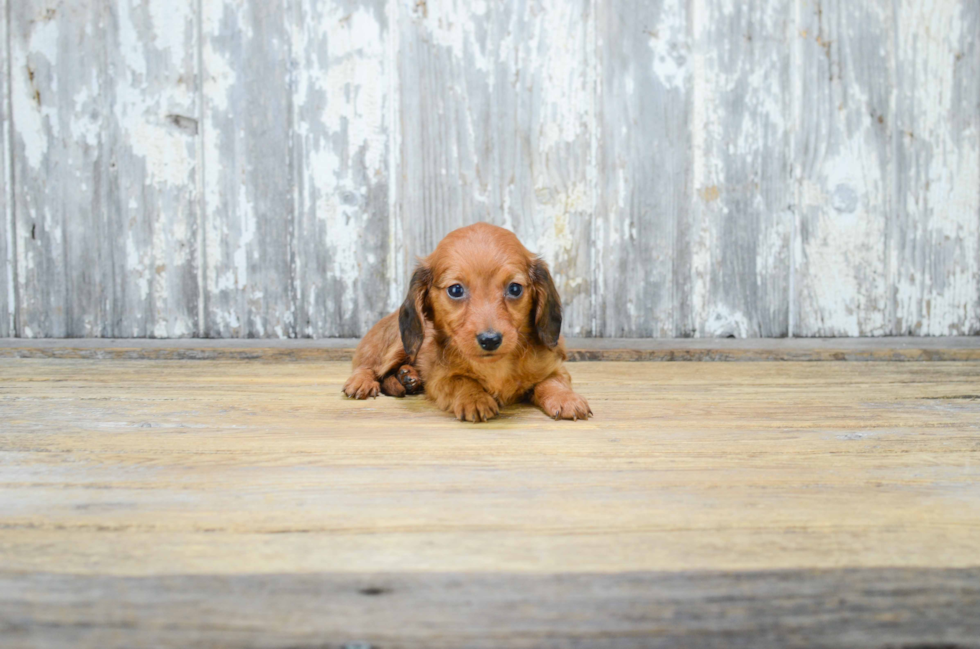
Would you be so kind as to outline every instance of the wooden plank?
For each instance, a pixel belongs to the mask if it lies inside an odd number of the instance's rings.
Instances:
[[[394,74],[388,51],[388,29],[385,0],[337,0],[325,3],[311,0],[296,0],[291,8],[290,29],[293,75],[293,143],[297,191],[296,264],[293,270],[297,303],[297,336],[360,336],[395,306],[389,303],[389,187],[393,170],[389,170],[389,77]]]
[[[10,4],[10,50],[14,196],[19,322],[17,333],[23,336],[105,336],[111,333],[109,306],[112,282],[111,237],[104,218],[109,160],[101,136],[106,116],[106,98],[101,90],[107,87],[104,46],[100,37],[106,27],[101,4],[93,2],[58,3],[51,0],[27,0]]]
[[[416,574],[411,573],[152,577],[118,578],[47,574],[0,574],[0,628],[5,628],[5,647],[96,648],[147,646],[212,647],[338,647],[359,648],[554,647],[584,646],[622,649],[660,647],[939,647],[958,649],[980,646],[980,570],[837,569],[833,570],[736,573],[681,573],[643,572],[580,575]]]
[[[751,3],[733,3],[720,0],[694,0],[690,7],[693,33],[692,78],[692,209],[687,241],[690,279],[675,278],[679,290],[689,292],[692,305],[688,314],[678,313],[681,321],[674,331],[688,335],[719,337],[782,336],[788,333],[789,258],[792,229],[791,206],[793,194],[790,178],[790,33],[793,17],[792,4],[778,0],[763,0]]]
[[[599,335],[615,337],[623,335],[669,337],[689,333],[689,329],[677,323],[689,320],[689,256],[685,244],[690,212],[690,36],[686,3],[678,0],[598,3],[598,66],[601,72],[598,110],[598,183],[596,252],[599,280],[595,287]]]
[[[212,337],[292,337],[296,336],[294,271],[295,261],[294,167],[291,149],[292,117],[290,75],[290,41],[284,0],[270,2],[223,0],[202,3],[202,62],[204,105],[203,131],[205,308],[204,336]]]
[[[550,265],[565,306],[564,330],[573,336],[592,332],[593,266],[592,229],[595,194],[594,153],[595,20],[589,0],[575,0],[544,4],[525,0],[503,3],[456,4],[446,0],[398,1],[398,87],[401,127],[395,232],[399,233],[403,251],[397,281],[405,288],[415,256],[426,256],[448,231],[482,219],[514,230],[529,249],[542,255]]]
[[[895,119],[894,92],[896,75],[894,49],[895,12],[891,0],[857,3],[835,0],[800,5],[796,43],[800,83],[795,150],[799,198],[798,239],[795,262],[795,335],[808,336],[888,335],[894,333],[894,309],[889,287],[890,215],[895,212],[893,139]]]
[[[907,0],[897,5],[895,55],[897,93],[895,121],[896,215],[891,224],[892,266],[888,284],[896,302],[894,331],[898,334],[944,335],[980,332],[980,170],[980,11],[978,3],[968,0],[923,3]]]
[[[200,214],[197,184],[197,148],[199,104],[196,16],[192,3],[176,5],[165,0],[114,0],[108,5],[103,34],[107,65],[112,72],[107,87],[100,89],[108,108],[104,128],[98,135],[109,161],[105,210],[108,257],[99,261],[110,273],[106,335],[116,337],[186,337],[198,333],[198,295],[197,238]]]
[[[0,0],[0,177],[3,183],[3,190],[0,194],[0,338],[15,335],[16,295],[13,196],[14,197],[10,139],[11,125],[10,109],[11,105],[9,84],[10,80],[9,53],[8,0]]]
[[[888,337],[884,338],[808,339],[570,339],[566,341],[570,361],[931,361],[980,361],[980,337]],[[135,360],[245,360],[291,362],[350,361],[358,339],[243,340],[239,339],[203,339],[125,340],[100,339],[44,340],[0,339],[0,358],[124,359]]]
[[[0,364],[0,457],[1,572],[131,576],[254,573],[509,572],[524,573],[718,570],[727,571],[884,567],[975,568],[980,554],[980,448],[976,443],[980,365],[973,363],[683,363],[661,364],[582,363],[571,366],[574,381],[597,415],[587,422],[554,422],[532,406],[512,406],[487,425],[463,425],[422,398],[352,401],[340,396],[349,363],[298,363],[6,360]]]
[[[461,424],[418,397],[355,402],[339,396],[348,363],[151,362],[5,360],[0,366],[0,631],[10,646],[337,646],[358,641],[384,647],[610,646],[977,646],[980,538],[980,450],[976,443],[980,365],[974,363],[575,364],[572,377],[597,414],[590,422],[554,422],[527,405],[506,408],[501,418],[483,425]]]

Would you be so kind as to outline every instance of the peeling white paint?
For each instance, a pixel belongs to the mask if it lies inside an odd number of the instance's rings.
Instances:
[[[484,13],[477,14],[474,10],[474,6],[466,0],[426,0],[426,2],[415,5],[415,18],[424,29],[433,43],[449,49],[455,59],[482,72],[489,72],[489,59],[480,42],[476,30],[476,18],[486,13],[487,5],[481,2],[476,5]]]
[[[60,123],[57,109],[48,93],[57,92],[57,75],[52,73],[58,63],[58,46],[59,34],[58,23],[54,21],[41,21],[34,24],[26,50],[22,48],[21,39],[14,39],[11,45],[11,99],[14,121],[15,137],[21,141],[28,164],[35,169],[39,169],[48,151],[48,132],[55,137],[60,136]],[[45,93],[41,95],[39,87],[41,80],[40,75],[45,75]]]
[[[5,36],[7,32],[7,11],[6,2],[0,2],[0,71],[0,174],[3,182],[2,205],[0,212],[3,222],[0,226],[0,247],[3,251],[3,257],[0,261],[3,265],[4,286],[2,288],[5,293],[3,305],[0,309],[0,336],[13,336],[16,330],[16,301],[14,219],[13,196],[13,161],[11,155],[11,126],[9,110],[9,100],[10,94],[7,53]]]
[[[174,79],[156,79],[147,77],[147,50],[162,47],[158,55],[171,58],[168,68],[179,70],[186,55],[182,48],[193,28],[194,18],[190,4],[174,4],[160,0],[142,4],[153,18],[153,40],[149,43],[139,35],[146,33],[134,23],[129,0],[120,0],[117,4],[121,53],[126,68],[115,79],[115,116],[133,153],[144,159],[150,183],[163,183],[175,187],[184,186],[193,180],[195,166],[193,137],[167,121],[168,115],[183,115],[192,103],[187,84]]]
[[[561,269],[570,267],[569,261],[577,252],[576,247],[578,237],[571,227],[571,216],[580,213],[587,213],[591,199],[589,190],[585,182],[577,182],[566,191],[557,194],[550,191],[539,192],[538,212],[543,222],[550,226],[538,237],[535,246],[536,252],[549,262],[556,283],[572,290],[584,282],[584,278],[573,276],[566,276]]]
[[[744,314],[721,305],[717,305],[707,314],[703,326],[703,336],[710,337],[726,338],[728,337],[743,338],[750,337],[753,333],[747,318]]]
[[[806,279],[806,290],[812,307],[819,305],[819,330],[826,335],[859,335],[863,333],[886,333],[886,279],[884,275],[886,222],[878,216],[888,194],[888,179],[884,177],[867,130],[862,128],[823,161],[817,187],[809,184],[804,199],[814,202],[802,204],[803,212],[816,215],[811,234],[812,240],[802,249],[809,268]],[[834,195],[845,187],[859,198],[852,211],[834,209]]]
[[[324,68],[311,70],[312,74],[301,74],[302,83],[313,85],[326,96],[327,100],[321,115],[322,124],[330,132],[338,134],[346,124],[349,146],[355,151],[363,146],[366,165],[371,172],[382,169],[387,138],[383,128],[385,120],[383,100],[384,84],[384,42],[380,26],[374,16],[364,9],[358,9],[342,21],[332,20],[327,22],[331,28],[327,34],[329,65]]]
[[[972,93],[975,107],[980,88],[976,75],[968,79],[962,64],[965,49],[975,45],[975,33],[963,34],[964,8],[957,3],[931,2],[921,3],[904,0],[900,5],[897,37],[899,64],[918,80],[902,97],[907,111],[899,141],[910,153],[910,182],[905,184],[905,194],[898,197],[907,208],[914,230],[906,234],[914,244],[902,249],[903,272],[896,273],[896,318],[912,333],[930,335],[963,335],[980,328],[980,314],[970,307],[971,302],[980,304],[980,270],[975,265],[980,256],[980,148],[980,117],[975,112],[969,120],[970,95],[958,97],[957,92]]]
[[[648,32],[649,38],[648,44],[653,53],[652,61],[653,73],[665,89],[683,91],[686,87],[690,62],[690,45],[686,40],[687,4],[684,0],[665,0],[662,5],[660,22]],[[631,94],[632,80],[627,80],[627,93]]]
[[[91,210],[106,182],[88,172],[118,159],[129,196],[113,197],[125,228],[114,248],[129,312],[121,335],[181,336],[195,332],[195,323],[180,308],[195,259],[202,258],[200,295],[209,301],[207,330],[242,335],[321,335],[367,327],[380,303],[392,309],[402,298],[415,242],[451,224],[485,218],[512,228],[549,261],[566,299],[567,332],[602,331],[598,305],[623,311],[618,327],[711,336],[757,336],[762,306],[740,304],[746,292],[766,294],[793,265],[787,300],[766,307],[794,309],[796,334],[888,334],[898,326],[923,334],[963,334],[980,328],[980,117],[976,116],[978,63],[972,44],[977,8],[966,0],[826,5],[821,24],[814,5],[769,1],[747,5],[728,0],[665,0],[635,25],[638,57],[600,57],[612,21],[630,19],[597,2],[378,1],[296,0],[283,5],[287,16],[230,0],[204,3],[201,26],[193,3],[111,1],[112,38],[100,39],[98,12],[75,34],[64,13],[49,21],[31,14],[11,41],[12,151],[22,173],[39,176],[59,165],[71,190],[20,199],[19,224],[38,225],[38,242],[19,229],[15,254],[7,255],[7,289],[41,312],[27,279],[51,271],[52,252],[76,243],[70,215]],[[683,161],[688,199],[666,198],[656,209],[682,201],[683,222],[658,214],[667,231],[650,233],[650,206],[631,146],[621,146],[602,164],[607,136],[628,144],[638,122],[685,112],[692,130],[677,133],[679,159],[650,150],[657,171]],[[293,173],[292,203],[270,211],[252,183],[272,143],[243,135],[257,115],[276,115],[293,110],[292,154],[280,162]],[[291,56],[284,97],[264,96],[251,71],[258,50]],[[66,56],[66,40],[110,44],[105,68],[81,68]],[[606,277],[624,268],[651,281],[625,296],[601,296]],[[75,314],[77,333],[103,332],[102,315],[115,296],[104,295],[89,313]],[[262,239],[273,218],[296,230],[283,249]],[[201,250],[191,243],[196,191],[203,194]],[[264,263],[291,262],[278,295]],[[596,109],[623,101],[622,123],[602,122]],[[788,170],[772,161],[787,151],[787,133],[799,134]],[[29,320],[22,335],[52,335],[46,323]],[[748,251],[730,235],[749,229],[756,233]],[[792,50],[795,80],[785,78],[785,58]],[[663,250],[643,236],[690,248]],[[691,265],[671,269],[670,250]],[[741,263],[756,276],[732,278]],[[421,190],[402,181],[422,178]]]
[[[533,52],[539,51],[541,40],[547,38],[550,45],[542,58],[534,57],[529,63],[540,68],[540,95],[548,100],[541,102],[541,127],[539,149],[546,154],[560,143],[572,143],[589,133],[593,110],[591,89],[586,87],[587,71],[583,66],[583,50],[587,45],[580,38],[553,38],[557,34],[573,34],[580,33],[581,14],[576,3],[552,3],[535,22],[535,28],[529,50]]]

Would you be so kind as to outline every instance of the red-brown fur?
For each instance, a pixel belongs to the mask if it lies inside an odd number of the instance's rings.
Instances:
[[[394,373],[404,365],[415,365],[428,397],[463,421],[485,421],[498,415],[499,407],[527,399],[557,419],[587,419],[592,413],[586,400],[572,390],[570,376],[563,365],[566,358],[564,339],[560,336],[561,304],[546,264],[530,253],[510,231],[482,222],[451,232],[415,270],[406,300],[400,310],[381,319],[359,343],[353,362],[353,372],[343,389],[347,396],[360,399],[377,396],[381,392],[402,396]],[[502,333],[501,347],[490,353],[477,343],[477,333],[492,331]],[[446,290],[455,283],[465,287],[465,297],[454,301]],[[524,289],[520,298],[507,295],[509,284],[518,282]]]

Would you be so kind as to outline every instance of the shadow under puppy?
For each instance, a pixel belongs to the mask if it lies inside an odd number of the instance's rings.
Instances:
[[[485,223],[479,223],[450,232],[415,269],[405,302],[398,311],[380,320],[359,343],[353,361],[353,373],[342,389],[347,396],[359,399],[378,396],[385,381],[385,392],[399,397],[397,372],[410,373],[403,366],[414,366],[429,398],[462,421],[485,421],[498,415],[499,406],[529,400],[556,419],[587,419],[592,413],[586,400],[572,390],[570,376],[563,364],[567,357],[560,332],[562,319],[560,299],[546,263],[531,254],[511,231]]]

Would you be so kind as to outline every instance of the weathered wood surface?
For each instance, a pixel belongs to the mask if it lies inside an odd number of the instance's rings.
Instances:
[[[570,334],[592,332],[592,257],[599,249],[591,244],[596,184],[593,145],[595,65],[595,21],[590,0],[567,0],[551,3],[521,0],[472,4],[446,1],[420,2],[399,2],[398,98],[401,114],[398,213],[401,241],[409,253],[404,262],[428,253],[448,231],[475,221],[490,221],[513,229],[530,249],[545,255],[563,298]],[[406,286],[404,273],[399,284]]]
[[[566,340],[569,361],[898,361],[980,361],[980,337],[889,337],[883,338],[776,339],[652,339],[579,338]],[[342,338],[286,340],[251,339],[153,339],[34,339],[0,338],[0,358],[42,359],[159,360],[245,360],[298,362],[351,361],[359,339]]]
[[[692,48],[684,0],[597,2],[598,75],[597,168],[599,179],[595,221],[597,333],[607,336],[643,336],[670,337],[691,333],[690,282],[691,193],[690,90]]]
[[[889,276],[890,221],[895,213],[893,182],[899,170],[895,165],[895,122],[893,96],[896,80],[894,41],[895,3],[883,0],[856,3],[836,1],[807,3],[801,7],[797,48],[800,86],[796,142],[799,185],[799,230],[796,283],[798,292],[795,317],[797,333],[810,332],[823,336],[895,334],[894,312],[891,306],[896,283]]]
[[[68,3],[57,10],[45,0],[27,0],[10,3],[9,47],[11,76],[13,197],[17,291],[16,334],[22,336],[101,336],[118,330],[108,326],[107,312],[114,295],[112,235],[106,229],[107,156],[103,146],[108,145],[105,52],[101,41],[108,30],[99,2]]]
[[[362,640],[380,647],[527,646],[977,646],[980,552],[980,365],[974,363],[855,363],[574,364],[573,379],[597,415],[590,422],[554,422],[529,405],[506,408],[499,419],[480,426],[459,423],[421,398],[350,401],[339,396],[348,363],[153,362],[4,359],[0,364],[0,621],[4,646],[336,646]]]
[[[980,569],[846,569],[824,570],[721,573],[634,572],[619,574],[488,574],[484,573],[272,574],[233,576],[109,577],[56,574],[0,574],[0,628],[10,649],[106,649],[142,646],[183,648],[274,647],[359,649],[558,648],[581,646],[609,649],[689,648],[895,648],[966,649],[980,647]]]
[[[0,48],[0,181],[3,185],[3,191],[0,191],[0,337],[9,337],[15,334],[14,316],[16,309],[16,288],[15,271],[13,206],[10,131],[11,127],[9,82],[10,78],[9,60],[7,44],[8,0],[0,0],[0,41],[4,41]]]
[[[167,0],[114,0],[106,5],[103,13],[107,87],[100,89],[106,123],[102,155],[108,158],[104,212],[106,237],[113,242],[110,256],[98,263],[112,266],[111,288],[102,298],[110,300],[101,335],[169,338],[193,335],[197,330],[199,310],[198,272],[199,182],[197,156],[200,102],[195,13],[192,3],[175,4]],[[62,63],[70,71],[71,59]]]
[[[389,287],[390,249],[393,244],[389,215],[390,187],[394,182],[389,133],[392,121],[400,118],[391,107],[390,88],[395,86],[395,57],[388,45],[389,31],[385,0],[303,0],[291,2],[290,42],[293,103],[292,121],[296,193],[295,264],[291,274],[295,287],[295,319],[293,336],[361,336],[388,310],[393,289]]]
[[[794,2],[770,0],[748,3],[733,3],[722,0],[690,0],[693,33],[692,70],[691,199],[694,204],[690,220],[690,282],[680,288],[687,291],[693,317],[684,329],[702,336],[782,336],[788,334],[789,268],[792,211],[789,101],[792,96],[790,48],[796,36],[792,33]]]
[[[745,4],[719,0],[454,2],[450,0],[202,0],[198,3],[5,0],[7,29],[0,30],[4,225],[0,230],[0,337],[299,337],[358,336],[400,302],[413,262],[453,228],[482,218],[511,228],[551,263],[566,304],[566,332],[578,336],[742,336],[966,335],[980,333],[980,8],[974,0],[762,0]]]

